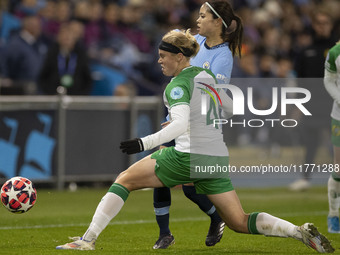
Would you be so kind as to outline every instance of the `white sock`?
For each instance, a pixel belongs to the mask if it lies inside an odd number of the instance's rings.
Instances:
[[[259,233],[264,235],[267,236],[288,237],[292,237],[297,239],[301,239],[301,235],[297,230],[297,226],[289,222],[273,216],[269,214],[265,213],[259,213],[256,219],[256,227]]]
[[[83,240],[90,241],[97,238],[101,232],[102,232],[112,219],[116,216],[123,206],[124,204],[124,200],[119,196],[113,193],[109,192],[102,198],[102,199],[98,205],[89,227],[83,236]]]
[[[329,211],[329,216],[333,217],[334,216],[340,217],[339,216],[339,204],[340,186],[340,182],[333,179],[332,175],[331,175],[328,180],[328,193]]]

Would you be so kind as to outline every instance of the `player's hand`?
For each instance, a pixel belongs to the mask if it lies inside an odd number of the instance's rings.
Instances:
[[[134,138],[136,139],[124,141],[120,143],[120,149],[121,149],[123,153],[132,154],[138,153],[144,151],[144,146],[142,140],[139,138]]]

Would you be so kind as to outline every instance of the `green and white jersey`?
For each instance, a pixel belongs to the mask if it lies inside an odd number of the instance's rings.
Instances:
[[[182,134],[175,139],[176,144],[175,147],[176,151],[214,156],[227,156],[229,155],[227,147],[223,141],[222,129],[218,125],[214,125],[213,119],[219,119],[218,112],[218,107],[220,103],[214,89],[216,81],[215,77],[209,70],[194,66],[190,66],[182,70],[180,74],[173,78],[166,88],[163,96],[165,105],[168,109],[170,121],[172,120],[171,113],[171,108],[180,105],[185,104],[190,106],[190,113],[189,124],[186,132]],[[206,107],[202,106],[206,100]]]
[[[338,95],[340,92],[340,44],[337,44],[331,48],[328,53],[325,63],[325,69],[329,72],[335,74],[336,74],[336,83]],[[337,120],[340,120],[340,107],[338,102],[334,101],[332,110],[331,115],[331,117]],[[331,96],[334,98],[333,94]]]

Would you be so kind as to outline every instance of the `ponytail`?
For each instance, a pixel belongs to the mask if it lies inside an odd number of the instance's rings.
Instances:
[[[223,23],[222,29],[221,36],[224,42],[229,42],[229,47],[234,57],[236,55],[241,56],[241,52],[243,32],[243,28],[242,21],[239,17],[234,14],[234,11],[231,6],[227,1],[219,0],[211,0],[211,2],[206,4],[212,14],[214,19],[221,18]]]
[[[231,24],[228,28],[228,29],[223,28],[222,31],[222,37],[224,41],[228,41],[230,49],[233,55],[233,56],[238,55],[240,58],[241,56],[242,41],[243,35],[243,27],[241,19],[237,16],[235,15],[232,20]],[[229,27],[231,29],[228,31]],[[232,23],[236,23],[235,25]]]

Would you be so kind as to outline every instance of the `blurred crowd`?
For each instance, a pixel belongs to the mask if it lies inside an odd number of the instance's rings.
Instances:
[[[19,0],[2,0],[0,8],[0,94],[56,94],[56,87],[61,85],[68,88],[68,95],[160,95],[168,78],[163,77],[157,64],[157,47],[162,35],[173,28],[190,28],[194,34],[199,9],[204,0]],[[232,77],[248,78],[253,77],[264,78],[307,77],[318,74],[312,71],[304,73],[304,63],[299,57],[304,49],[313,44],[318,34],[317,25],[323,38],[330,45],[323,45],[329,48],[340,36],[340,1],[330,0],[319,1],[313,0],[237,0],[231,2],[238,15],[242,18],[245,30],[242,51],[242,58],[235,59]],[[259,93],[267,94],[266,89]]]
[[[163,76],[157,63],[159,41],[166,32],[175,28],[189,28],[195,33],[199,9],[205,0],[18,0],[0,0],[0,95],[57,95],[57,86],[65,86],[69,95],[109,95],[127,96],[160,95],[170,78]],[[249,86],[253,87],[254,106],[258,109],[267,109],[271,107],[272,87],[278,85],[267,78],[300,78],[323,77],[324,63],[328,49],[333,46],[340,37],[340,1],[336,0],[235,0],[231,2],[236,12],[242,19],[244,26],[242,57],[235,57],[231,82],[245,91]],[[316,83],[307,83],[308,90],[319,97],[317,103],[309,105],[314,118],[309,118],[304,133],[308,133],[308,129],[320,130],[321,123],[327,124],[331,101],[324,88]],[[266,130],[253,134],[245,128],[238,136],[240,144],[249,142],[255,135],[257,140],[267,140],[271,134]],[[261,139],[261,132],[267,134]],[[266,78],[265,82],[256,79]],[[297,86],[305,87],[305,83]]]

